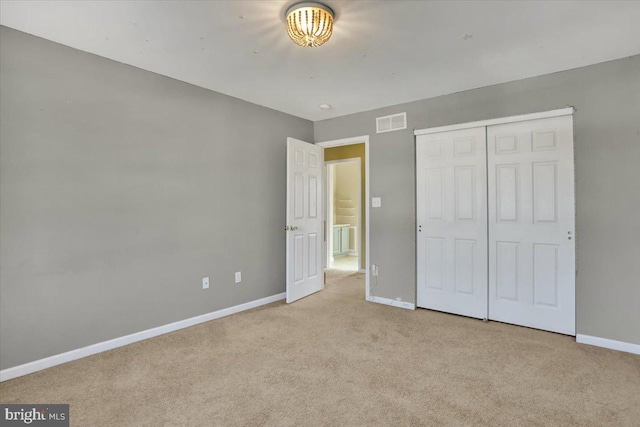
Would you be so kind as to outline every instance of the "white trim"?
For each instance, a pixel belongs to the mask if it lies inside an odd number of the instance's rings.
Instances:
[[[353,145],[357,144],[362,143],[368,144],[369,139],[369,135],[364,135],[364,136],[344,138],[342,139],[333,140],[321,142],[317,142],[316,145],[326,148],[341,146],[349,145]]]
[[[373,296],[368,298],[367,297],[367,301],[401,308],[413,310],[416,308],[414,303],[407,302],[380,297]]]
[[[491,119],[458,124],[422,129],[414,130],[414,135],[421,135],[452,131],[487,126],[524,121],[533,120],[570,115],[574,113],[574,107],[568,107],[566,108],[553,110],[542,112],[513,116]]]
[[[359,157],[352,157],[354,158],[339,159],[337,160],[325,161],[325,165],[345,164],[348,163],[355,163],[359,164],[361,160]]]
[[[285,299],[287,293],[282,293],[237,305],[172,323],[91,345],[10,368],[0,371],[0,382],[9,380],[55,366],[113,349],[175,331],[258,307]]]
[[[370,174],[369,151],[369,135],[352,137],[335,140],[326,141],[315,143],[324,148],[365,143],[365,208],[365,246],[366,250],[365,259],[365,298],[369,301],[370,293],[370,231],[371,227],[370,218]],[[326,206],[323,207],[324,215],[326,215]],[[327,201],[325,196],[322,201]],[[325,267],[327,264],[327,260],[325,260]]]
[[[585,335],[581,334],[576,334],[576,342],[578,343],[611,349],[640,355],[640,344],[636,344],[603,338]]]
[[[324,253],[325,261],[323,265],[327,268],[332,268],[335,260],[333,253],[333,233],[334,213],[331,207],[334,204],[333,185],[334,187],[333,170],[330,163],[324,162],[324,168],[323,172],[326,176],[325,183],[325,187],[323,201],[324,231],[325,235],[324,244]],[[324,148],[323,150],[323,159],[324,157]]]

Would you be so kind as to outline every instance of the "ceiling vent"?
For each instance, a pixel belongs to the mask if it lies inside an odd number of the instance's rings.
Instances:
[[[379,133],[394,131],[408,128],[407,127],[406,112],[402,113],[376,118],[376,132]]]

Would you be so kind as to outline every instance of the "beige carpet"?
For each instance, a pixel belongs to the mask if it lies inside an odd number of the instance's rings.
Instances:
[[[480,321],[424,310],[412,311],[365,302],[363,275],[335,272],[324,291],[289,305],[277,303],[135,344],[0,384],[0,402],[70,403],[72,426],[146,426],[175,425],[206,426],[314,426],[523,425],[640,426],[640,356],[577,344],[570,337],[492,322],[485,324]]]

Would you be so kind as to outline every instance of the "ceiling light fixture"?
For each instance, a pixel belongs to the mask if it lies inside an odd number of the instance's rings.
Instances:
[[[313,2],[304,2],[295,4],[288,9],[286,13],[287,32],[292,41],[300,46],[307,47],[316,47],[320,46],[330,39],[333,29],[334,13],[330,8],[322,4]]]

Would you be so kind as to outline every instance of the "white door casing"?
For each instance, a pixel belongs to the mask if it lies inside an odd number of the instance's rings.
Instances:
[[[486,141],[485,126],[469,129],[416,136],[417,244],[417,306],[478,318],[487,318],[487,248]]]
[[[491,126],[487,128],[488,149],[489,227],[489,319],[501,321],[575,336],[575,226],[573,140],[573,116],[565,116]]]
[[[322,246],[323,242],[322,183],[323,151],[322,147],[292,138],[287,138],[287,179],[286,224],[285,231],[287,235],[286,240],[286,302],[290,303],[318,291],[323,288]]]
[[[364,248],[360,248],[359,253],[360,257],[363,250],[367,253],[364,256],[365,267],[364,271],[365,275],[365,297],[367,301],[382,302],[371,295],[371,277],[370,236],[371,232],[370,221],[370,188],[369,145],[369,135],[358,136],[329,141],[319,142],[315,145],[325,148],[349,145],[365,143],[365,172],[364,176],[365,184],[365,191],[363,196],[367,202],[365,204],[365,211],[360,213],[363,219],[361,232],[364,233],[365,241]],[[328,266],[329,258],[323,260],[323,265]],[[325,257],[328,253],[326,247],[323,253]],[[328,204],[324,207],[323,211],[326,215],[326,207]],[[329,243],[329,238],[326,238],[325,244]]]

